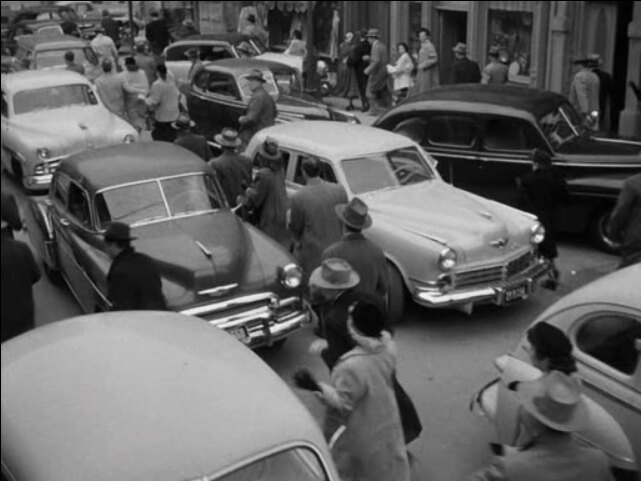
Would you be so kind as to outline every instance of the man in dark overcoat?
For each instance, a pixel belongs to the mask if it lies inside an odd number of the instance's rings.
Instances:
[[[222,149],[221,155],[209,161],[209,166],[213,169],[217,176],[224,193],[230,206],[235,207],[238,197],[243,195],[252,182],[252,169],[251,162],[246,157],[239,154],[238,149],[241,144],[238,134],[234,129],[226,128],[214,137],[215,142],[219,144]]]
[[[118,222],[112,222],[108,227],[104,235],[106,250],[112,261],[111,267],[107,276],[108,290],[108,299],[112,305],[111,309],[115,311],[122,310],[167,310],[166,301],[162,292],[162,283],[156,264],[149,256],[135,251],[130,242],[136,238],[131,236],[129,225]]]
[[[25,243],[3,235],[1,239],[1,324],[1,342],[4,342],[35,327],[34,314],[33,286],[40,278],[40,272],[30,248]],[[2,230],[8,227],[7,222],[2,220]]]
[[[194,132],[195,122],[190,119],[189,115],[185,113],[181,113],[176,120],[172,123],[172,127],[176,132],[176,137],[174,143],[194,153],[206,162],[207,162],[211,159],[213,155],[208,143],[204,136]]]
[[[557,238],[556,213],[562,205],[568,202],[568,195],[566,182],[561,172],[553,166],[551,156],[539,149],[534,149],[531,156],[533,171],[517,180],[520,207],[536,216],[545,229],[545,238],[539,246],[539,253],[553,264],[552,277],[544,283],[544,286],[552,289],[556,288],[559,273],[554,263],[554,259],[558,257]]]
[[[453,49],[455,56],[455,60],[453,68],[453,84],[470,83],[479,83],[481,80],[481,75],[479,67],[477,63],[469,59],[467,55],[467,49],[466,44],[459,42]]]
[[[322,255],[322,259],[333,258],[340,258],[346,260],[360,276],[360,282],[356,290],[365,294],[376,297],[380,302],[384,302],[387,296],[389,283],[389,274],[385,256],[381,248],[367,238],[362,232],[373,224],[369,214],[367,205],[358,197],[354,197],[348,204],[342,204],[335,207],[335,211],[338,217],[343,222],[344,234],[341,240],[327,248]]]
[[[274,100],[263,87],[265,80],[260,70],[254,69],[247,77],[252,94],[245,112],[239,119],[240,129],[240,138],[244,145],[247,145],[255,133],[267,127],[274,125],[277,114],[277,108]]]
[[[369,64],[364,73],[368,76],[368,80],[366,94],[371,106],[371,114],[377,114],[389,106],[390,94],[388,87],[388,77],[387,66],[389,63],[389,56],[387,46],[381,42],[379,38],[380,34],[378,29],[374,28],[368,31],[367,38],[371,45],[371,52],[369,58]]]
[[[1,193],[1,201],[0,205],[1,213],[1,219],[3,222],[1,232],[2,237],[8,237],[12,239],[14,238],[13,231],[18,231],[22,229],[22,222],[17,204],[14,196],[10,194]]]
[[[102,11],[102,15],[101,26],[104,28],[105,34],[111,38],[115,44],[117,48],[120,46],[120,28],[118,24],[110,14],[109,10],[105,9]]]
[[[289,228],[292,234],[294,242],[294,254],[303,268],[305,279],[307,279],[313,270],[320,265],[322,253],[328,246],[340,240],[342,232],[342,225],[335,213],[335,207],[340,204],[345,204],[348,200],[346,191],[341,184],[327,182],[320,178],[321,165],[319,159],[312,157],[307,157],[302,162],[301,168],[305,185],[292,196],[289,220]]]
[[[285,182],[285,174],[283,161],[278,144],[275,140],[267,138],[258,151],[258,170],[250,187],[246,189],[245,194],[237,199],[237,204],[242,204],[244,208],[255,213],[258,228],[288,249],[290,248],[290,238],[286,223],[288,204]]]
[[[158,55],[163,52],[164,48],[168,46],[171,40],[171,36],[165,19],[161,19],[158,11],[152,11],[150,15],[152,20],[147,25],[145,31],[145,35],[150,44],[153,53]]]
[[[616,206],[612,213],[608,228],[608,232],[611,239],[617,242],[621,243],[621,260],[619,269],[633,264],[641,262],[641,174],[638,174],[626,179],[619,195]]]
[[[366,38],[367,30],[362,30],[360,33],[361,37],[360,42],[354,48],[350,54],[347,61],[347,65],[355,71],[356,78],[360,97],[362,105],[362,111],[365,112],[369,110],[370,106],[366,94],[366,90],[368,78],[364,71],[369,66],[369,61],[364,59],[369,57],[371,53],[371,45]]]

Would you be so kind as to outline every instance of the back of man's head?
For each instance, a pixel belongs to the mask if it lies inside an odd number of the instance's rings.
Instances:
[[[75,58],[75,55],[73,51],[66,51],[64,55],[64,60],[68,62],[74,62]]]
[[[310,156],[303,159],[301,166],[303,173],[309,178],[317,178],[320,174],[320,161],[315,156]]]
[[[111,72],[113,67],[112,62],[110,59],[104,59],[101,65],[103,72],[107,73]]]

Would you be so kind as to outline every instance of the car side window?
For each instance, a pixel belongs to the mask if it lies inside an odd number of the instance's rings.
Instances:
[[[503,117],[489,118],[485,124],[485,129],[483,139],[483,146],[485,150],[492,151],[530,151],[536,147],[531,136],[528,135],[530,130],[528,124],[518,119]]]
[[[210,72],[209,81],[207,88],[209,93],[229,97],[236,99],[240,99],[239,93],[234,78],[230,75],[214,72]]]
[[[78,185],[70,182],[68,194],[68,210],[70,215],[74,218],[82,225],[87,228],[91,228],[91,222],[89,202],[88,196],[86,194]]]
[[[230,49],[230,47],[225,45],[211,45],[207,46],[201,46],[200,49],[201,53],[200,56],[201,60],[206,61],[214,61],[229,58],[233,58],[234,56]]]
[[[321,160],[320,163],[320,178],[326,181],[333,183],[337,183],[336,177],[332,167],[328,162]],[[299,155],[297,161],[296,169],[294,177],[294,183],[301,185],[305,185],[305,180],[303,176],[302,167],[303,160],[308,157],[304,155]]]
[[[425,139],[428,144],[438,147],[455,147],[470,148],[475,144],[478,134],[478,125],[476,121],[470,117],[458,115],[437,115],[427,120],[426,125]]]
[[[70,181],[70,180],[67,176],[63,175],[55,175],[52,183],[51,192],[54,201],[59,202],[63,207],[67,207],[67,203]]]
[[[602,313],[585,321],[579,329],[576,336],[576,346],[580,351],[626,375],[630,375],[635,372],[639,358],[639,353],[636,344],[641,337],[641,319],[626,314]]]
[[[199,72],[194,76],[193,87],[203,92],[207,91],[209,83],[210,72],[206,70],[203,70]]]

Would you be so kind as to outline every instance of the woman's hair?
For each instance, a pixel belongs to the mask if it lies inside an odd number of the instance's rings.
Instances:
[[[572,355],[572,345],[570,341],[564,333],[560,329],[545,322],[539,322],[527,331],[527,338],[531,345],[537,358],[542,359],[547,359],[549,363],[549,371],[556,370],[568,374],[576,372],[577,370],[575,359]]]
[[[407,43],[405,42],[401,42],[399,43],[398,43],[397,47],[403,47],[405,52],[409,52],[409,48]]]

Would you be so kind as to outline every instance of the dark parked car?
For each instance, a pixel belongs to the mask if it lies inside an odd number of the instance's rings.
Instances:
[[[303,92],[301,74],[294,68],[281,63],[255,59],[226,59],[205,64],[194,75],[192,81],[185,90],[187,105],[191,116],[203,134],[210,139],[225,127],[239,128],[238,118],[244,113],[251,96],[247,77],[253,69],[261,70],[266,81],[264,87],[277,103],[278,113],[277,122],[296,120],[333,120],[360,123],[356,116],[328,106]]]
[[[439,163],[439,170],[444,179],[463,189],[512,205],[517,203],[515,179],[531,170],[530,153],[534,148],[542,149],[552,156],[554,164],[564,172],[568,180],[571,196],[571,203],[559,212],[561,229],[569,232],[587,233],[596,245],[605,249],[611,248],[612,244],[605,234],[604,228],[623,181],[627,177],[641,171],[641,142],[598,137],[584,127],[578,114],[564,96],[547,91],[504,86],[459,85],[437,88],[410,98],[382,115],[373,125],[381,128],[405,134],[421,144]]]
[[[92,150],[65,159],[54,174],[48,198],[30,202],[29,229],[31,240],[43,257],[45,271],[54,281],[61,274],[84,311],[88,313],[110,309],[106,278],[110,265],[102,236],[107,222],[120,221],[131,225],[135,249],[154,258],[161,273],[164,294],[171,310],[200,317],[214,325],[226,330],[251,347],[278,344],[308,320],[301,298],[301,270],[290,255],[275,242],[237,217],[227,206],[215,179],[208,174],[206,165],[199,157],[180,147],[168,143],[148,142],[117,147]]]

